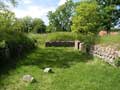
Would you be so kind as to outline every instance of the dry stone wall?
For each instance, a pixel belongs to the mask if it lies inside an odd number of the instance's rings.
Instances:
[[[118,49],[108,46],[98,45],[94,45],[90,47],[89,52],[87,52],[87,48],[85,44],[79,41],[75,41],[75,49],[80,50],[78,51],[86,52],[92,54],[92,55],[100,58],[106,62],[110,64],[115,66],[116,63],[115,63],[118,58],[119,60],[120,56],[120,51]]]
[[[90,54],[93,54],[91,55],[96,56],[102,59],[110,64],[115,65],[115,60],[120,57],[120,51],[116,49],[109,46],[108,46],[95,45],[91,47],[90,50]]]

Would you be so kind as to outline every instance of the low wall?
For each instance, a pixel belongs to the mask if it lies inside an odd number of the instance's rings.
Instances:
[[[112,47],[108,46],[96,45],[92,45],[94,46],[89,47],[89,50],[86,49],[88,49],[85,44],[86,43],[81,42],[77,40],[75,41],[62,41],[50,42],[46,42],[46,47],[56,46],[57,47],[61,46],[70,47],[74,47],[75,49],[85,53],[93,54],[91,55],[96,56],[102,59],[106,62],[110,64],[115,66],[115,60],[119,58],[120,56],[120,51]]]
[[[49,42],[45,42],[45,46],[48,47],[53,47],[51,46],[60,47],[60,46],[67,47],[74,47],[75,41],[53,41],[51,42],[50,40]]]
[[[91,47],[90,50],[90,54],[93,54],[91,55],[96,56],[102,59],[110,64],[115,65],[115,60],[120,57],[120,51],[111,47],[107,46],[95,45]]]
[[[120,56],[120,51],[112,47],[108,46],[96,45],[94,45],[88,48],[90,49],[88,51],[87,48],[85,44],[79,41],[75,41],[75,49],[79,50],[79,51],[88,53],[93,55],[94,56],[101,58],[101,59],[110,64],[115,66],[116,62],[116,61]]]

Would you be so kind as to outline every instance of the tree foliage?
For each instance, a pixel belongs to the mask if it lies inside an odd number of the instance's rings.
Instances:
[[[29,16],[26,16],[22,18],[16,18],[15,22],[14,23],[14,30],[16,31],[28,33],[30,32],[41,33],[45,32],[46,28],[46,27],[43,21],[39,18],[34,18],[33,20],[33,18]]]
[[[81,1],[80,4],[79,3],[75,10],[75,13],[72,19],[73,24],[72,25],[71,27],[73,32],[79,32],[84,33],[93,32],[97,32],[97,29],[96,29],[99,25],[99,16],[97,10],[97,3],[95,1],[91,0],[87,1]]]
[[[13,23],[15,19],[15,17],[14,13],[6,9],[7,10],[0,10],[0,30],[9,30],[7,29],[11,30],[13,27]]]
[[[71,27],[72,21],[71,23],[71,18],[73,14],[74,8],[74,2],[73,4],[72,0],[67,0],[67,2],[65,4],[58,7],[55,12],[50,11],[48,14],[49,22],[49,31],[71,31]]]
[[[34,20],[33,18],[33,32],[40,33],[45,33],[46,29],[46,27],[43,21],[39,18],[35,18]]]
[[[16,6],[17,4],[17,0],[0,0],[0,10],[3,9],[8,8],[10,6]]]
[[[95,0],[98,2],[99,12],[99,13],[101,17],[100,18],[101,22],[101,26],[108,31],[112,28],[110,27],[114,27],[117,23],[119,21],[120,15],[120,9],[116,8],[119,6],[120,6],[120,0]]]
[[[12,30],[13,29],[13,25],[15,20],[15,14],[11,11],[9,10],[9,6],[15,6],[17,2],[15,1],[17,0],[0,0],[0,30],[9,30],[7,29]]]
[[[112,29],[110,28],[114,28],[115,24],[116,26],[118,22],[120,17],[120,9],[116,8],[119,7],[120,7],[120,1],[118,0],[81,0],[78,4],[77,2],[77,6],[75,12],[75,13],[72,19],[73,24],[72,27],[72,31],[77,32],[94,32],[94,31],[96,32],[101,29],[107,30],[108,31]]]

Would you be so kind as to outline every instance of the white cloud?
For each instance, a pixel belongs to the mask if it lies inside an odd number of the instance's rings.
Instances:
[[[31,5],[29,6],[25,9],[13,9],[13,12],[15,12],[16,17],[21,18],[27,16],[31,16],[33,18],[37,18],[35,17],[43,19],[46,24],[48,24],[48,22],[47,15],[48,11],[54,11],[56,7],[44,7]]]
[[[49,6],[51,7],[47,6],[43,6],[33,5],[33,0],[21,0],[23,1],[19,4],[23,5],[23,8],[20,8],[22,7],[12,9],[13,12],[15,12],[16,17],[21,18],[27,16],[31,16],[33,18],[42,18],[40,19],[44,20],[45,23],[48,24],[48,18],[47,17],[48,11],[55,11],[56,7],[57,9],[57,5],[55,6]],[[67,0],[59,0],[58,6],[59,6],[65,3]]]
[[[32,0],[23,0],[21,1],[25,4],[31,4],[32,2]]]
[[[68,0],[60,0],[58,4],[58,6],[62,5]]]

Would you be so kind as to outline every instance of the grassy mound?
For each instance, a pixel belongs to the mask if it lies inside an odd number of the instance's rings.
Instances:
[[[81,40],[79,41],[84,42],[88,45],[93,44],[97,38],[95,35],[90,33],[91,34],[83,35],[79,33],[65,32],[56,32],[54,33],[40,34],[41,35],[35,34],[29,34],[29,36],[36,39],[36,41],[37,39],[39,43],[43,44],[47,41],[68,41]]]

